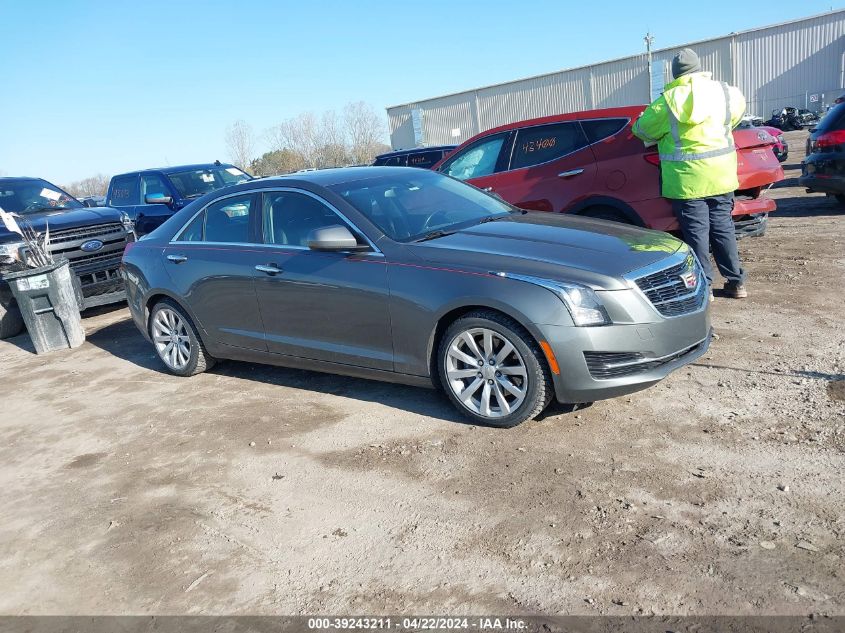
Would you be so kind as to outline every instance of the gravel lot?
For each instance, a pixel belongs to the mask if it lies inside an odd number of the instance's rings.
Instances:
[[[845,274],[845,217],[834,201],[796,187],[806,133],[792,132],[787,181],[774,191],[780,206],[765,237],[741,241],[751,297],[743,302],[716,297],[712,316],[719,336],[706,356],[650,390],[576,411],[550,410],[544,418],[507,431],[469,426],[435,392],[353,379],[230,362],[189,380],[168,376],[120,306],[85,318],[88,342],[78,349],[38,358],[25,336],[0,343],[0,364],[6,388],[0,430],[0,587],[0,614],[295,613],[845,614],[845,477],[845,358],[842,309]]]

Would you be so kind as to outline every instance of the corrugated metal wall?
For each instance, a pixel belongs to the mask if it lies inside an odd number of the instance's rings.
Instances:
[[[649,93],[646,55],[630,57],[398,106],[387,108],[393,149],[415,147],[411,110],[420,109],[423,114],[424,144],[429,145],[459,143],[482,131],[507,123],[547,115],[581,110],[646,103]],[[815,109],[839,95],[845,84],[845,9],[810,18],[691,44],[701,58],[704,70],[713,72],[715,77],[740,87],[748,99],[748,111],[767,118],[774,108],[790,105]],[[670,60],[680,46],[655,51],[654,60],[664,64],[666,81],[671,80]],[[818,103],[809,103],[810,94],[823,94]]]

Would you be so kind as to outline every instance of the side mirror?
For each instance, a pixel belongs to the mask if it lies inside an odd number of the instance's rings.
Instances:
[[[170,205],[173,201],[172,197],[162,194],[146,194],[144,198],[145,204],[157,204]]]
[[[307,242],[308,247],[312,250],[323,251],[366,251],[371,249],[368,245],[359,244],[357,240],[347,227],[339,225],[334,225],[320,228],[314,230],[308,235]]]
[[[90,199],[84,199],[82,202],[83,205],[88,208],[95,207],[96,205],[95,201],[94,201]]]

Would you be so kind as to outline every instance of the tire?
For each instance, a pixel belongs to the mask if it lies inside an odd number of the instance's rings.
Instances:
[[[632,222],[621,212],[611,207],[605,206],[599,206],[595,207],[591,207],[580,213],[579,215],[596,219],[606,220],[625,224],[632,225]]]
[[[836,194],[835,197],[839,204],[845,206],[845,194]]]
[[[0,340],[4,340],[18,335],[24,330],[24,322],[18,306],[12,295],[10,290],[4,289],[0,291]]]
[[[149,334],[157,354],[169,372],[175,375],[187,377],[201,373],[214,366],[216,360],[208,354],[191,319],[181,307],[170,299],[164,299],[155,304],[151,312],[148,327]]]
[[[500,313],[490,310],[469,312],[452,323],[443,335],[438,349],[437,370],[443,389],[454,406],[465,416],[477,424],[496,427],[509,428],[536,417],[548,406],[553,396],[552,378],[542,351],[531,335],[516,321]],[[490,363],[490,357],[502,353],[507,343],[513,348],[495,363]],[[469,339],[475,342],[475,352],[469,343]]]

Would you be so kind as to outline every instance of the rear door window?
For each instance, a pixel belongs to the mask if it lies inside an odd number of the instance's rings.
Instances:
[[[429,168],[441,159],[443,155],[443,151],[430,151],[428,152],[422,152],[411,154],[408,157],[407,166],[412,167],[425,168]]]
[[[178,235],[176,241],[198,241],[222,243],[254,243],[251,217],[254,213],[255,201],[255,194],[243,194],[245,195],[228,197],[211,204],[182,229]]]
[[[512,154],[510,169],[517,169],[534,166],[554,160],[587,146],[587,139],[579,123],[574,121],[519,129],[517,133]]]
[[[116,177],[112,180],[108,205],[111,206],[135,206],[140,204],[138,173],[134,174]]]
[[[444,164],[439,171],[460,180],[465,180],[489,175],[501,171],[501,164],[500,157],[501,151],[508,137],[508,133],[504,133],[482,138],[454,154],[451,159]]]
[[[595,143],[610,137],[621,131],[628,123],[630,119],[624,118],[608,118],[594,120],[582,121],[581,124],[586,135],[589,143]]]

